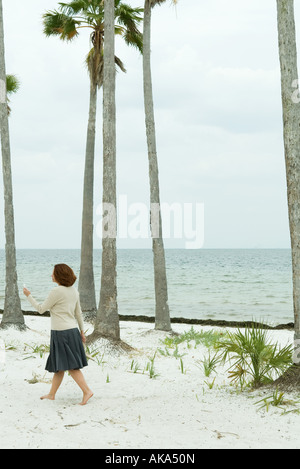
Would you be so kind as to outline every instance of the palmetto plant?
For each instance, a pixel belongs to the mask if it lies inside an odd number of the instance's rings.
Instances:
[[[90,78],[90,105],[86,149],[83,204],[82,227],[81,258],[79,285],[81,303],[83,311],[96,311],[95,289],[93,267],[93,202],[94,180],[94,161],[95,145],[97,98],[97,89],[103,85],[104,47],[105,43],[104,17],[104,0],[74,0],[68,3],[59,3],[58,10],[46,12],[43,17],[44,21],[44,32],[46,36],[57,36],[64,41],[73,41],[83,31],[89,31],[91,47],[87,55],[86,60]],[[142,8],[134,8],[120,0],[115,0],[115,34],[121,36],[127,45],[132,46],[142,52],[142,33],[137,29],[142,19]],[[115,66],[125,72],[125,68],[120,58],[115,56]]]
[[[233,362],[229,369],[229,375],[232,381],[243,386],[247,383],[248,377],[251,383],[254,387],[271,382],[288,368],[292,364],[293,348],[290,344],[280,349],[278,344],[271,343],[268,335],[268,331],[258,327],[254,326],[251,328],[246,328],[244,331],[239,329],[235,332],[229,332],[227,338],[222,340],[217,347],[222,353],[222,357],[225,362],[228,359]]]

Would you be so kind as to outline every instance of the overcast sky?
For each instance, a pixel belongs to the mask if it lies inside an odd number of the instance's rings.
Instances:
[[[152,53],[153,82],[162,203],[173,204],[205,204],[204,248],[290,248],[282,128],[282,119],[276,13],[276,2],[272,0],[179,0],[177,8],[171,7],[169,2],[153,10]],[[83,63],[90,46],[87,30],[71,44],[62,43],[58,38],[45,39],[42,30],[42,14],[47,10],[56,8],[58,2],[51,0],[3,0],[4,8],[7,73],[16,74],[21,82],[20,92],[11,99],[12,114],[10,120],[17,248],[80,248],[83,177],[89,93],[89,79]],[[116,53],[126,65],[127,74],[117,73],[117,190],[123,201],[127,199],[129,212],[132,203],[149,204],[148,166],[143,105],[142,60],[138,53],[116,40]],[[98,104],[95,197],[95,227],[101,220],[97,208],[102,200],[102,92]],[[119,240],[119,248],[151,247],[151,240],[128,239]],[[186,239],[165,239],[166,247],[185,247]],[[0,222],[3,228],[3,187],[1,179]],[[127,0],[133,6],[143,6],[143,0]],[[95,229],[95,248],[101,248],[101,241]],[[4,228],[0,233],[0,248],[4,248]],[[300,9],[296,8],[296,24],[300,26]],[[128,213],[128,223],[135,218]]]

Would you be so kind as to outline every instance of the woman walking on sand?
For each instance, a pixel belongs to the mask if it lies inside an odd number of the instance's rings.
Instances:
[[[56,264],[52,274],[52,280],[59,285],[51,290],[47,298],[42,305],[38,304],[36,300],[32,297],[31,292],[25,287],[23,291],[32,306],[41,314],[50,310],[51,320],[51,335],[50,354],[46,364],[46,370],[54,374],[51,390],[48,395],[41,397],[41,399],[55,400],[56,394],[64,378],[65,371],[68,371],[83,392],[83,399],[80,405],[86,405],[93,394],[88,386],[80,369],[88,365],[83,345],[86,340],[83,329],[83,322],[78,291],[73,286],[77,278],[71,268],[65,264]]]

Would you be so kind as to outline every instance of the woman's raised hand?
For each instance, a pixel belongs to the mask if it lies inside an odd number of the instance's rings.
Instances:
[[[25,286],[23,289],[23,293],[26,294],[24,295],[28,297],[31,293]]]

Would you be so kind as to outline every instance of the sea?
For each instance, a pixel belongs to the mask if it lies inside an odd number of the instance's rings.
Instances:
[[[290,249],[203,249],[199,250],[167,249],[166,256],[169,302],[171,318],[204,319],[235,321],[244,321],[253,320],[266,323],[272,326],[293,322],[293,302],[291,253]],[[153,256],[151,249],[118,249],[118,261],[117,274],[119,315],[143,315],[151,317],[155,315]],[[51,276],[55,263],[65,263],[70,265],[78,277],[80,264],[80,250],[51,250],[28,249],[17,251],[17,268],[22,310],[33,310],[21,291],[24,283],[38,301],[42,302],[53,287]],[[101,250],[94,250],[94,269],[97,299],[99,302],[101,273]],[[0,249],[0,310],[4,305],[5,279],[5,251]]]

